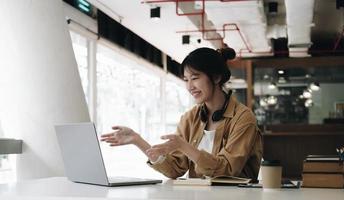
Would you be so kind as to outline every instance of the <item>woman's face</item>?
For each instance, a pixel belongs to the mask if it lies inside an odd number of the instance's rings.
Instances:
[[[185,67],[184,72],[184,76],[183,78],[186,84],[187,89],[194,98],[197,104],[203,103],[208,101],[212,98],[213,94],[214,86],[212,82],[206,74],[200,71],[198,71],[189,67]]]

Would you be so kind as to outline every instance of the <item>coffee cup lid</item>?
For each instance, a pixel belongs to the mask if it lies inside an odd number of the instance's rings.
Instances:
[[[262,161],[262,166],[281,166],[281,164],[280,160],[266,160]]]

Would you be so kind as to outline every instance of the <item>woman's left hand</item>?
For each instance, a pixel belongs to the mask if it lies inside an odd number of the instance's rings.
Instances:
[[[161,136],[161,139],[167,140],[169,141],[163,142],[165,143],[155,145],[146,151],[147,155],[151,156],[152,157],[157,157],[162,156],[177,150],[180,150],[181,148],[186,142],[181,136],[174,134],[169,134],[171,135],[167,135]]]

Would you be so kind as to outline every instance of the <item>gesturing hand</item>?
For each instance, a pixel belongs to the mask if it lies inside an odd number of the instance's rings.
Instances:
[[[110,144],[110,146],[117,146],[129,144],[132,144],[135,140],[138,134],[136,133],[131,129],[127,127],[121,126],[115,126],[111,128],[115,131],[110,133],[101,135],[101,141],[104,141]]]
[[[161,136],[161,139],[167,140],[169,141],[163,142],[165,143],[155,145],[153,146],[149,149],[146,152],[149,157],[153,157],[155,158],[160,156],[161,155],[165,155],[172,152],[180,149],[185,142],[185,140],[183,140],[181,136],[174,134],[169,134],[171,135],[167,135]]]

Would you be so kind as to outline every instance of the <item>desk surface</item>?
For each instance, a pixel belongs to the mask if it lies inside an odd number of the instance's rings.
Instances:
[[[164,181],[164,184],[133,186],[108,187],[85,184],[75,183],[71,182],[64,177],[54,177],[52,178],[39,179],[7,184],[0,184],[0,199],[4,197],[16,199],[25,199],[29,200],[34,199],[81,199],[85,197],[99,199],[105,199],[109,198],[114,199],[176,199],[190,200],[192,199],[203,200],[217,199],[250,200],[256,199],[273,200],[316,200],[320,199],[339,200],[344,200],[344,189],[315,189],[311,188],[289,189],[264,190],[260,188],[241,188],[230,186],[178,186],[172,185],[170,180]]]

